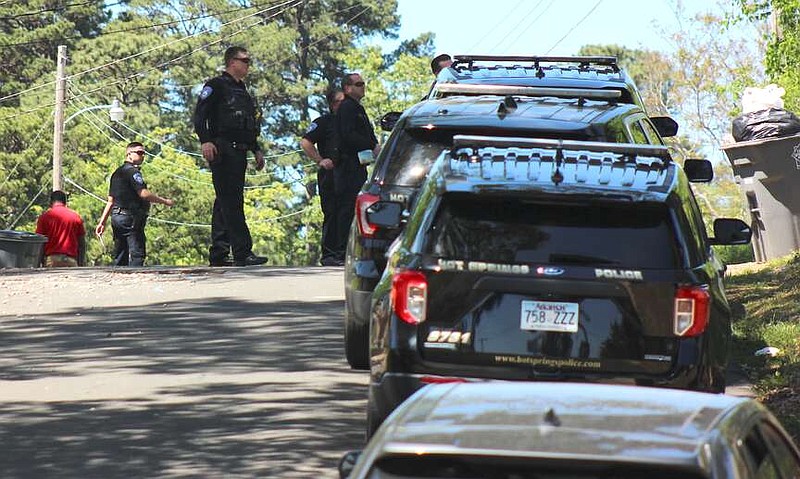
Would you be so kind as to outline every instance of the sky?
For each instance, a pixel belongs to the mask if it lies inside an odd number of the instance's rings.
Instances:
[[[675,13],[676,0],[398,0],[398,12],[402,18],[399,39],[409,39],[428,31],[435,32],[436,53],[463,54],[533,55],[575,55],[581,46],[587,44],[616,44],[631,48],[645,48],[653,50],[670,51],[669,41],[659,32],[659,28],[672,28],[680,22]],[[688,0],[682,3],[687,15],[705,11],[723,12],[716,0]],[[656,27],[656,20],[664,27]]]

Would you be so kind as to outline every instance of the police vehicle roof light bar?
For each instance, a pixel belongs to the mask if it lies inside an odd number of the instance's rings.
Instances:
[[[467,95],[471,94],[480,95],[500,95],[505,96],[510,95],[538,97],[581,98],[597,100],[612,100],[621,98],[622,94],[621,90],[601,89],[590,89],[547,87],[513,86],[507,85],[469,84],[449,83],[441,83],[434,86],[434,95],[446,93]]]
[[[635,144],[563,140],[532,138],[502,137],[494,137],[470,135],[454,135],[453,140],[453,149],[489,147],[502,148],[544,148],[560,150],[583,150],[604,153],[616,153],[629,156],[645,156],[658,157],[666,163],[670,162],[671,158],[668,147],[657,145],[643,145]]]
[[[513,56],[491,55],[455,55],[452,67],[454,68],[460,64],[466,63],[471,70],[476,62],[484,62],[488,61],[501,62],[532,62],[537,69],[540,63],[578,63],[582,67],[587,68],[592,65],[597,65],[611,67],[613,71],[619,72],[619,68],[617,58],[612,56]]]

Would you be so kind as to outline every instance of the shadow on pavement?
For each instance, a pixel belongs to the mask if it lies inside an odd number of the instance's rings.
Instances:
[[[159,303],[116,309],[74,309],[62,314],[31,317],[0,317],[0,379],[10,386],[43,383],[42,397],[17,397],[7,391],[0,400],[0,469],[3,477],[335,477],[336,462],[343,451],[363,446],[366,373],[351,371],[343,359],[341,323],[343,301],[256,303],[221,297],[200,300]],[[60,384],[70,384],[70,390],[47,390],[47,383]]]

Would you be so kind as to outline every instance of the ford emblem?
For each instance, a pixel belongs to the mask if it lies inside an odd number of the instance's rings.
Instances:
[[[564,269],[553,267],[543,267],[539,266],[536,271],[538,275],[552,276],[556,276],[561,275],[565,272]]]

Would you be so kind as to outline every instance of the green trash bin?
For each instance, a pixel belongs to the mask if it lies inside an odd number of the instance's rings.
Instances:
[[[29,268],[40,267],[44,249],[48,237],[38,234],[27,232],[8,230],[0,230],[0,268]]]

